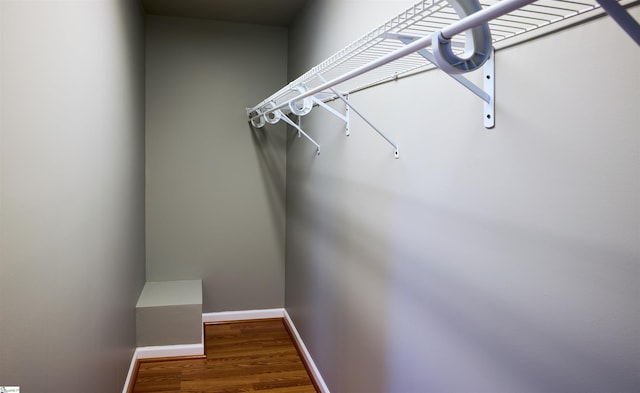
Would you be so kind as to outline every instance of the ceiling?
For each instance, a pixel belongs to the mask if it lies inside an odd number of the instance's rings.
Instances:
[[[233,22],[288,27],[302,8],[306,0],[141,0],[147,14],[169,16],[198,18],[205,19],[212,19]]]

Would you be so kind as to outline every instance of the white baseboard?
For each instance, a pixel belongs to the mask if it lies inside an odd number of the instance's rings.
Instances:
[[[183,345],[173,345],[161,346],[141,347],[136,349],[137,359],[163,358],[168,357],[195,356],[204,355],[204,344],[185,344]]]
[[[258,319],[279,318],[283,318],[285,310],[282,308],[278,308],[274,309],[251,310],[239,311],[232,311],[208,313],[203,314],[203,323],[220,322],[236,321]]]
[[[240,311],[233,311],[209,313],[203,314],[202,319],[203,323],[236,321],[258,319],[279,318],[283,318],[293,334],[293,339],[296,341],[309,368],[322,393],[330,393],[330,392],[290,317],[285,308],[278,308],[276,309],[271,309]],[[123,393],[128,393],[130,384],[134,374],[137,361],[142,359],[187,356],[196,356],[204,354],[204,337],[203,342],[199,344],[173,345],[166,346],[140,347],[136,349],[133,355],[128,374],[124,386]]]
[[[288,313],[285,308],[284,313],[284,317],[285,321],[289,327],[294,336],[293,338],[297,343],[305,359],[310,370],[322,393],[330,393],[328,388],[305,345]]]
[[[191,356],[199,356],[204,355],[204,343],[198,344],[186,344],[176,345],[158,346],[138,347],[134,352],[123,390],[123,393],[128,393],[132,378],[135,371],[137,360],[144,359]]]
[[[136,364],[138,359],[137,354],[137,349],[136,349],[133,354],[128,373],[125,382],[123,389],[123,393],[128,393],[129,391],[130,385],[132,382],[131,380],[135,371]]]

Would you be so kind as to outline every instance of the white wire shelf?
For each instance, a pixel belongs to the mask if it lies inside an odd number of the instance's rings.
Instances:
[[[605,10],[636,43],[640,46],[640,26],[623,7],[640,5],[639,0],[481,0],[422,0],[341,50],[247,111],[252,127],[261,128],[267,123],[274,124],[282,119],[316,146],[316,152],[320,155],[320,145],[289,117],[290,113],[297,115],[299,120],[316,106],[321,107],[345,122],[346,135],[350,133],[350,112],[360,117],[394,148],[394,157],[399,158],[398,145],[360,113],[349,101],[349,94],[364,88],[437,67],[443,71],[484,101],[483,120],[485,128],[493,128],[495,124],[495,78],[494,49],[513,45],[604,14]],[[482,70],[482,87],[460,74]],[[345,103],[344,115],[326,104],[326,100],[339,99]]]
[[[271,102],[278,106],[299,96],[300,92],[292,88],[300,85],[310,89],[321,86],[324,82],[319,76],[327,80],[332,80],[397,50],[406,45],[397,36],[420,38],[428,36],[459,20],[458,15],[446,0],[423,0],[388,21],[347,46],[253,107],[246,110],[249,115]],[[595,0],[539,0],[489,21],[493,45],[497,49],[559,29],[568,24],[605,13]],[[333,86],[338,92],[347,93],[386,81],[431,68],[436,67],[417,53],[413,53]],[[462,52],[466,35],[462,33],[452,38],[453,47],[458,48],[458,53]],[[497,0],[481,0],[483,9],[501,2]],[[324,99],[336,98],[334,94],[328,91],[322,91]],[[624,5],[631,4],[633,0],[623,0],[618,3]],[[287,107],[282,110],[288,112]]]

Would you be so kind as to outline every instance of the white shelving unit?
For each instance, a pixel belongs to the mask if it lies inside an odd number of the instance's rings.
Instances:
[[[479,4],[474,0],[422,0],[347,46],[251,108],[247,108],[247,114],[253,127],[260,128],[267,124],[284,120],[317,146],[318,155],[321,147],[287,115],[303,116],[316,106],[322,107],[345,122],[348,136],[350,110],[360,117],[360,113],[348,102],[348,95],[354,91],[437,67],[443,70],[484,101],[483,121],[486,128],[492,128],[495,120],[493,87],[495,79],[493,64],[493,50],[513,45],[605,13],[599,3],[607,5],[607,11],[629,32],[615,14],[616,9],[627,15],[623,7],[639,4],[637,0],[568,0],[482,0]],[[461,74],[475,71],[484,72],[484,86],[476,86]],[[346,103],[347,113],[338,113],[323,103],[339,98]],[[398,146],[368,120],[361,117],[393,147],[398,158]],[[455,60],[464,61],[473,55],[481,60],[456,68]],[[454,57],[454,62],[441,58],[449,45]],[[609,8],[614,7],[614,13]]]

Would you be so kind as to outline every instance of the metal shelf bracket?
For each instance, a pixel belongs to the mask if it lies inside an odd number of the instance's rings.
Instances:
[[[378,128],[372,123],[362,114],[349,102],[348,97],[342,94],[337,91],[332,87],[327,87],[336,97],[344,102],[346,107],[352,111],[366,123],[384,139],[394,148],[394,156],[396,159],[399,158],[399,150],[397,144],[388,137]],[[319,79],[326,83],[327,81],[322,76],[318,74]]]
[[[326,110],[341,120],[345,122],[345,132],[346,136],[350,136],[349,125],[350,127],[348,107],[345,108],[345,113],[344,115],[325,103],[325,102],[315,96],[311,96],[312,101],[320,107]],[[348,101],[348,95],[347,98]]]
[[[483,120],[485,128],[489,129],[495,127],[495,101],[494,97],[495,75],[495,65],[494,61],[495,51],[492,49],[487,59],[482,67],[484,83],[484,89],[479,87],[468,79],[460,74],[451,73],[443,71],[449,76],[465,87],[475,95],[484,101],[484,107]],[[422,37],[390,33],[387,33],[385,37],[396,39],[407,45]],[[431,63],[437,66],[437,62],[434,55],[426,49],[422,49],[415,52]]]
[[[488,96],[489,100],[484,100],[484,124],[485,128],[490,129],[495,126],[495,63],[494,58],[495,54],[495,50],[492,49],[489,57],[483,66],[484,91]]]
[[[273,112],[279,114],[279,119],[283,120],[284,121],[288,124],[295,128],[298,132],[298,138],[301,135],[305,136],[310,142],[316,146],[316,154],[319,155],[321,151],[320,146],[316,141],[312,138],[297,124],[286,115],[279,110],[275,111],[277,112]]]

